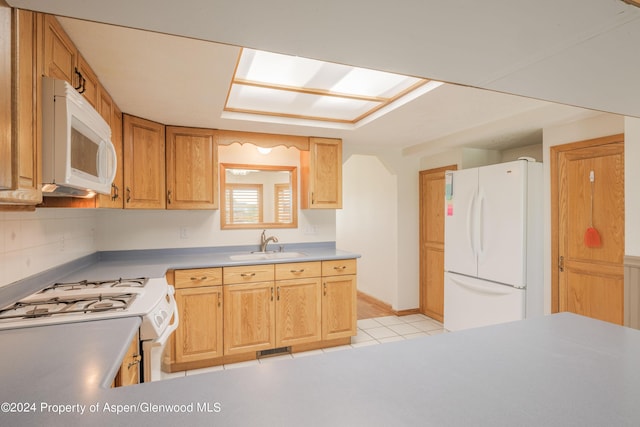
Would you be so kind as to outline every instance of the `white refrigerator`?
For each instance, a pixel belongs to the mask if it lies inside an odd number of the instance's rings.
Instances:
[[[445,195],[445,235],[444,258],[445,271],[444,308],[444,328],[453,331],[517,320],[543,314],[543,255],[542,164],[526,159],[520,159],[515,161],[469,169],[447,172]]]

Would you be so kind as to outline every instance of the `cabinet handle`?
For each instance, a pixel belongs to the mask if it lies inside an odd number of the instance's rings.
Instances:
[[[133,361],[129,363],[127,369],[131,369],[134,366],[140,363],[141,359],[141,356],[136,354],[136,355],[133,356]]]
[[[127,192],[126,199],[126,203],[129,203],[131,198],[131,192],[130,187],[127,186],[126,189],[126,194]]]
[[[327,286],[326,282],[324,283],[323,284],[323,295],[326,296],[327,294]]]
[[[206,280],[207,278],[207,276],[203,276],[199,278],[197,277],[190,277],[190,280],[194,281],[199,280]]]
[[[334,266],[333,268],[336,270],[341,271],[347,268],[344,264],[343,266]]]
[[[116,185],[112,183],[112,193],[111,200],[114,201],[118,199],[119,197],[119,189]]]
[[[222,303],[222,293],[220,292],[217,293],[218,297],[218,307],[221,307]]]
[[[167,203],[170,204],[171,204],[171,199],[172,193],[170,189],[167,194]]]
[[[290,273],[295,274],[299,274],[304,272],[304,269],[300,269],[298,270],[290,270]]]
[[[280,287],[277,287],[277,299],[279,302],[280,298]]]
[[[311,203],[314,204],[315,204],[315,199],[314,192],[312,192],[311,195]]]
[[[250,272],[252,273],[241,273],[240,276],[244,278],[247,278],[254,277],[256,273]]]
[[[275,300],[274,299],[274,289],[275,288],[271,287],[271,301]]]

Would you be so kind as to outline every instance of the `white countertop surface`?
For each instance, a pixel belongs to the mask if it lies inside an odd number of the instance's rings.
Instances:
[[[102,425],[313,426],[626,426],[640,426],[640,331],[564,313],[505,324],[282,361],[114,389],[101,388],[100,381],[112,368],[106,367],[126,346],[126,341],[134,325],[124,324],[126,319],[0,332],[3,366],[0,402],[35,403],[36,413],[0,413],[0,425]],[[57,414],[40,410],[42,404],[86,405],[85,414]],[[62,378],[70,378],[60,391],[54,391]],[[115,410],[139,412],[115,414]],[[103,331],[98,340],[95,327]],[[95,412],[88,410],[97,403]]]

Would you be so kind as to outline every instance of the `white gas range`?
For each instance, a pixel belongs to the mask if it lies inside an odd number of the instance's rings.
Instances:
[[[138,316],[142,318],[140,329],[140,349],[142,356],[142,377],[144,382],[152,381],[152,348],[163,346],[168,338],[178,325],[178,315],[174,295],[174,289],[162,278],[149,279],[145,278],[124,279],[120,279],[55,283],[38,292],[0,309],[0,329],[10,329],[41,326],[54,324],[93,321],[113,318]]]

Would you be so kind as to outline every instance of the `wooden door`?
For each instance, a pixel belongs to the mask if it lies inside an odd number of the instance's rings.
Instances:
[[[444,224],[445,202],[445,171],[458,169],[456,165],[452,165],[441,168],[420,171],[419,177],[420,255],[420,312],[443,323],[444,317]]]
[[[356,275],[344,275],[342,276],[323,277],[322,327],[322,332],[323,340],[327,340],[340,338],[344,338],[356,335],[357,311],[357,304]]]
[[[259,282],[250,284],[224,285],[224,355],[240,354],[275,348],[275,320],[274,299],[275,295],[274,282]]]
[[[615,135],[551,148],[552,220],[552,312],[567,311],[619,324],[623,323],[624,274],[623,269],[624,243],[624,142],[623,135]],[[593,190],[593,225],[600,234],[602,244],[598,247],[590,247],[585,244],[584,235],[591,222],[591,200],[592,188],[590,177],[592,170],[594,175]]]
[[[123,119],[123,143],[125,199],[125,208],[152,209],[165,209],[165,128],[162,124],[124,114]]]
[[[176,290],[176,300],[179,316],[179,325],[176,330],[175,341],[175,359],[177,363],[205,360],[223,356],[223,329],[222,286],[206,286]]]
[[[167,165],[166,169],[167,177],[167,209],[214,209],[218,208],[217,197],[217,150],[214,141],[214,130],[167,126],[166,133]]]
[[[298,344],[320,341],[322,336],[321,309],[322,296],[320,278],[310,278],[306,279],[299,279],[283,280],[276,282],[276,347],[281,347]]]

